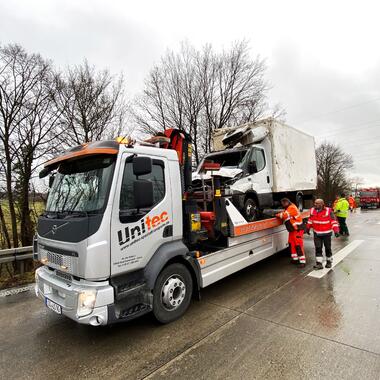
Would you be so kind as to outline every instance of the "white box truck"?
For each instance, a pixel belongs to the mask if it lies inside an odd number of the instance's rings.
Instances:
[[[268,208],[272,209],[278,207],[281,198],[288,197],[302,210],[305,204],[311,200],[317,185],[317,178],[315,148],[314,137],[271,118],[253,123],[249,123],[241,126],[216,130],[213,135],[213,142],[214,152],[206,155],[197,170],[193,175],[194,186],[198,186],[202,182],[210,180],[212,176],[218,175],[224,178],[224,183],[230,187],[234,203],[249,222],[259,219],[261,215],[261,210]],[[221,164],[221,169],[202,176],[200,168],[207,161]]]

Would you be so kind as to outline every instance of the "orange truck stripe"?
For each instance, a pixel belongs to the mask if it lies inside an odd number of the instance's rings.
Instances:
[[[240,236],[255,232],[261,231],[267,229],[277,227],[281,225],[282,225],[282,221],[278,218],[269,218],[271,219],[260,220],[262,221],[251,222],[241,225],[234,227],[234,236]],[[301,213],[302,218],[308,218],[310,215],[309,211],[306,211]]]

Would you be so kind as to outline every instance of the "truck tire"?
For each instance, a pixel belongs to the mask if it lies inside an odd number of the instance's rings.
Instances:
[[[192,277],[188,269],[182,263],[174,263],[164,268],[159,275],[156,281],[153,291],[153,313],[156,319],[161,323],[165,324],[173,321],[181,317],[186,311],[189,306],[191,300],[193,289],[193,282]]]
[[[250,198],[247,198],[244,204],[244,209],[243,211],[245,219],[249,222],[251,222],[255,221],[259,219],[259,210],[257,204],[257,203],[253,198],[249,197]]]
[[[304,208],[304,203],[303,198],[301,194],[297,194],[296,199],[296,205],[299,211],[302,212]]]

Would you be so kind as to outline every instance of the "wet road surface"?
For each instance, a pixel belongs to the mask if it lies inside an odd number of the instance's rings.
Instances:
[[[380,379],[380,211],[370,210],[351,215],[348,221],[351,237],[334,239],[334,254],[357,239],[364,241],[322,278],[314,278],[307,275],[312,271],[313,259],[312,238],[306,237],[305,242],[308,259],[307,269],[300,270],[289,264],[289,258],[280,253],[202,290],[202,301],[194,301],[185,316],[172,324],[161,326],[149,315],[128,323],[99,328],[83,326],[49,311],[35,297],[32,291],[11,296],[0,298],[0,379],[97,378],[128,379],[156,378],[175,379],[215,379],[220,378],[249,379],[322,379]]]

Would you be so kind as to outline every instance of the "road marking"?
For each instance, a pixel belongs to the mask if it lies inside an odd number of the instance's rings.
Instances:
[[[25,286],[16,288],[12,288],[3,290],[0,291],[0,298],[14,295],[32,290],[32,288],[33,290],[35,285],[33,284],[32,284]]]
[[[365,241],[363,240],[355,240],[343,248],[334,255],[333,254],[333,259],[332,268],[325,268],[321,270],[315,270],[309,273],[308,276],[316,278],[321,278],[325,276],[328,272],[338,264],[349,254]]]

